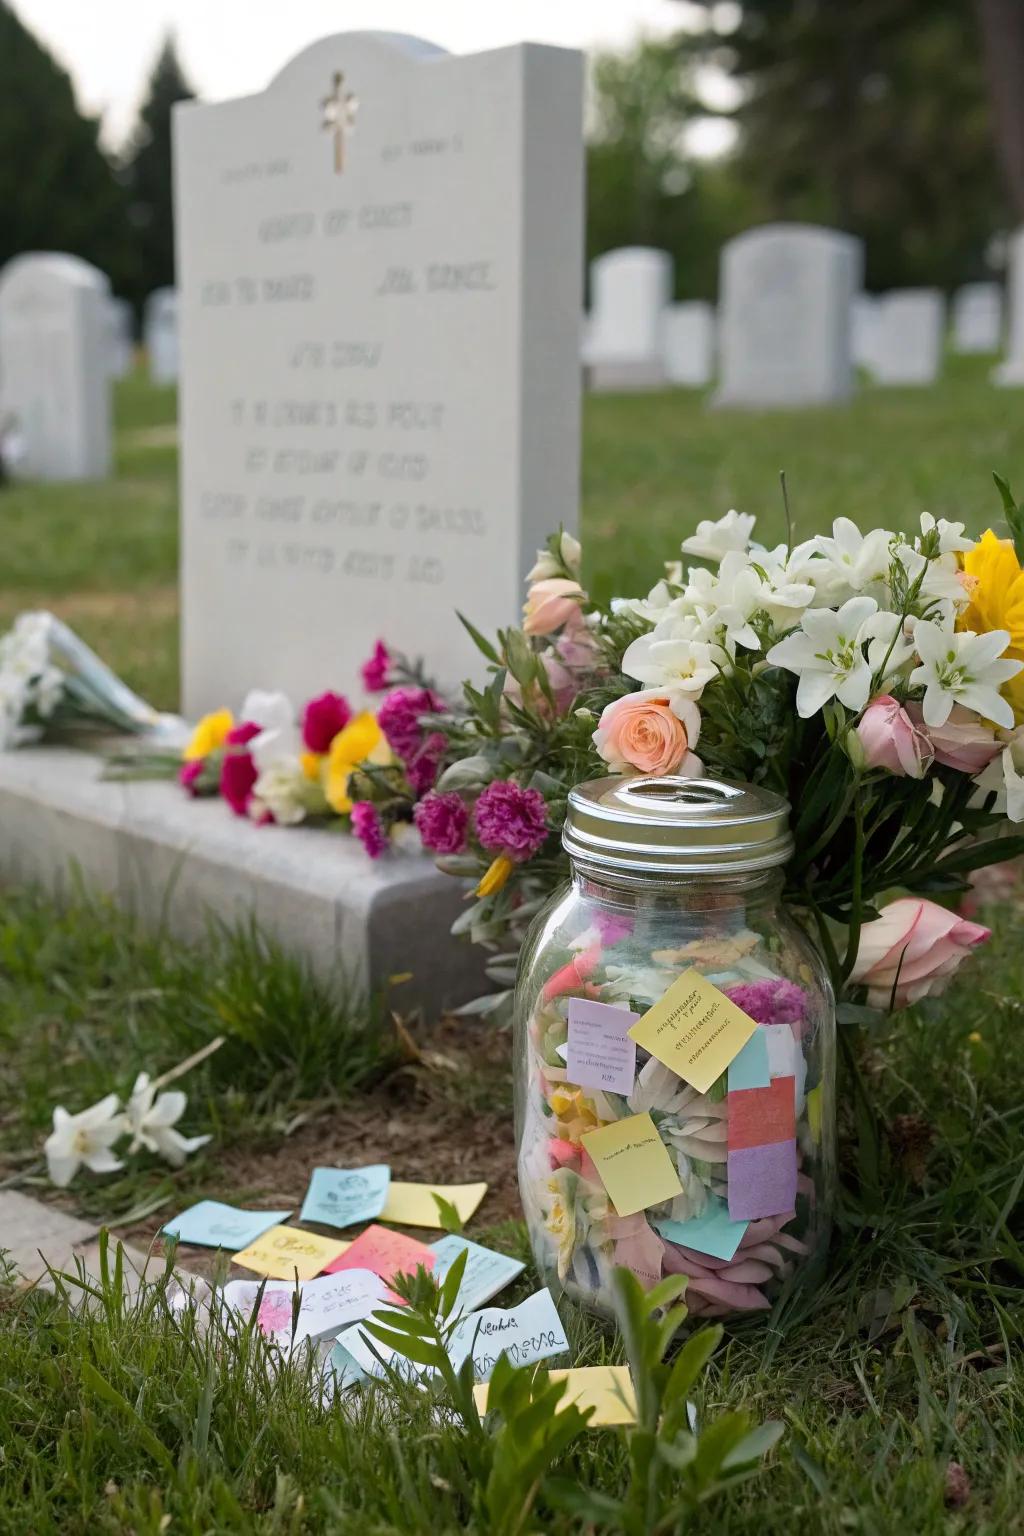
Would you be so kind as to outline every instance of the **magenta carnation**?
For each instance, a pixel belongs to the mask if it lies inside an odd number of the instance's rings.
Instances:
[[[378,723],[393,751],[408,764],[415,756],[424,744],[424,731],[420,724],[420,716],[435,712],[443,707],[443,701],[430,688],[404,687],[390,691],[377,712]]]
[[[309,751],[318,754],[327,754],[334,738],[351,720],[352,709],[343,695],[328,691],[308,701],[303,714],[302,729],[303,742]]]
[[[353,803],[351,814],[352,830],[362,843],[367,854],[373,859],[380,857],[388,848],[388,839],[380,820],[376,806],[367,800]]]
[[[546,803],[539,790],[524,788],[511,781],[497,781],[488,785],[476,802],[474,817],[476,833],[482,847],[491,852],[503,854],[517,862],[525,861],[534,855],[545,841],[548,833]]]
[[[237,816],[246,816],[258,774],[254,761],[250,752],[228,752],[222,763],[220,779],[220,792]]]
[[[178,771],[178,782],[188,793],[194,797],[199,793],[197,781],[201,778],[205,765],[204,759],[199,758],[182,763]]]
[[[243,721],[230,730],[225,740],[227,746],[233,746],[244,745],[260,734],[263,728],[255,722]]]
[[[738,984],[722,989],[732,1002],[751,1018],[761,1024],[795,1024],[803,1022],[807,1009],[807,994],[802,987],[786,979],[778,978]]]
[[[457,854],[464,851],[469,817],[467,808],[460,795],[454,792],[442,793],[431,791],[414,807],[413,818],[425,848],[439,854]]]
[[[441,732],[434,732],[427,735],[419,751],[406,765],[406,774],[414,794],[419,798],[432,788],[436,780],[439,766],[447,745],[446,737]]]
[[[383,641],[378,640],[369,659],[362,667],[361,673],[364,686],[369,693],[382,692],[390,686],[391,655]]]

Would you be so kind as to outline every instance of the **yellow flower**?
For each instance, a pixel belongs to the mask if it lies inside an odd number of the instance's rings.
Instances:
[[[557,1244],[557,1267],[560,1280],[564,1282],[570,1269],[576,1238],[576,1223],[574,1206],[567,1201],[557,1179],[551,1179],[547,1187],[552,1199],[547,1211],[545,1225]]]
[[[183,751],[183,760],[187,762],[203,759],[213,751],[223,746],[227,736],[235,724],[231,710],[223,709],[203,716],[198,722],[189,741]]]
[[[514,861],[506,855],[502,854],[494,859],[477,886],[475,894],[479,897],[489,896],[501,890],[507,882],[515,866]]]
[[[322,755],[312,752],[301,753],[300,761],[305,778],[312,782],[317,782],[321,779],[322,763]]]
[[[322,767],[323,787],[330,807],[339,814],[347,814],[352,808],[353,803],[348,791],[351,775],[362,763],[369,762],[378,765],[387,765],[391,760],[391,754],[385,737],[373,713],[363,712],[352,719],[334,738]]]
[[[975,548],[963,554],[964,586],[971,600],[957,619],[957,628],[981,634],[1000,629],[1008,631],[1011,638],[1004,657],[1024,661],[1024,574],[1011,541],[1001,539],[989,528]],[[1001,691],[1013,708],[1018,721],[1024,720],[1024,670],[1002,686]]]
[[[557,1126],[557,1133],[560,1138],[578,1143],[581,1136],[587,1132],[598,1128],[604,1123],[598,1115],[593,1104],[580,1088],[560,1085],[553,1089],[549,1096],[549,1101]]]

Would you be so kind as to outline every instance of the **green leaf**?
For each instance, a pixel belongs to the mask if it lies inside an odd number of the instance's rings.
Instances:
[[[169,1473],[173,1472],[174,1462],[170,1452],[151,1430],[147,1427],[136,1410],[99,1372],[89,1361],[82,1361],[81,1376],[83,1387],[109,1405],[120,1415],[131,1422],[132,1428],[140,1443],[153,1459]]]
[[[501,658],[494,646],[472,625],[464,615],[457,611],[457,617],[470,636],[479,651],[490,661],[497,665],[501,666]]]
[[[761,1460],[778,1443],[785,1431],[785,1425],[780,1421],[768,1421],[749,1432],[722,1460],[722,1469],[728,1471],[739,1469]]]
[[[433,1198],[438,1209],[439,1223],[443,1231],[450,1234],[461,1235],[464,1230],[464,1225],[457,1209],[454,1204],[439,1194],[434,1193]],[[459,1255],[464,1259],[465,1255]]]
[[[440,1287],[439,1298],[441,1315],[446,1319],[450,1316],[453,1310],[466,1267],[469,1249],[465,1249],[452,1263],[446,1276]]]
[[[1005,519],[1013,541],[1016,554],[1019,562],[1024,563],[1024,508],[1016,503],[1008,482],[997,474],[993,472],[993,478],[1001,498]]]
[[[428,1344],[423,1340],[414,1338],[381,1326],[377,1323],[365,1322],[360,1326],[378,1342],[389,1347],[402,1356],[416,1363],[437,1368],[448,1358],[445,1352],[438,1344]]]
[[[665,1392],[665,1402],[667,1406],[686,1399],[723,1337],[722,1325],[714,1325],[702,1329],[689,1338],[673,1364]]]

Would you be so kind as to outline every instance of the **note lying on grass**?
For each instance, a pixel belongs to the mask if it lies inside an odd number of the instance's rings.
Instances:
[[[233,1262],[273,1278],[292,1279],[297,1270],[299,1279],[311,1279],[344,1253],[349,1244],[289,1226],[274,1226],[243,1250],[233,1255]]]
[[[645,1113],[619,1120],[582,1136],[582,1144],[594,1163],[603,1184],[619,1216],[627,1216],[682,1194],[682,1186],[675,1166],[649,1113]]]
[[[630,1037],[700,1092],[705,1092],[728,1067],[759,1026],[697,971],[692,968],[682,973],[658,1002],[629,1029]]]
[[[758,1027],[728,1067],[728,1091],[765,1087],[770,1084],[772,1075],[769,1057],[769,1042],[766,1028]],[[787,1026],[783,1026],[788,1032],[792,1043],[792,1035]]]
[[[423,1226],[438,1229],[441,1225],[438,1206],[434,1196],[439,1196],[455,1207],[462,1222],[468,1221],[480,1204],[488,1187],[485,1182],[450,1186],[391,1181],[386,1204],[379,1219],[396,1225]]]
[[[628,1366],[596,1366],[550,1370],[550,1380],[567,1382],[567,1388],[559,1402],[559,1411],[571,1405],[578,1406],[582,1412],[591,1407],[595,1410],[588,1422],[590,1428],[636,1424],[635,1392]],[[489,1385],[484,1383],[474,1387],[474,1399],[480,1415],[486,1414]]]
[[[628,1034],[629,1026],[641,1017],[624,1009],[582,998],[570,997],[568,1004],[567,1074],[569,1082],[576,1085],[626,1095],[633,1091],[636,1062],[636,1044]]]
[[[314,1168],[300,1215],[300,1220],[317,1222],[343,1227],[375,1220],[384,1209],[390,1180],[390,1168],[386,1165],[372,1165],[350,1170],[325,1167]]]
[[[565,1352],[569,1345],[550,1290],[542,1289],[512,1310],[489,1308],[468,1316],[456,1329],[449,1346],[449,1355],[457,1371],[468,1354],[472,1352],[475,1376],[483,1381],[489,1377],[501,1354],[507,1354],[511,1365],[522,1366]]]
[[[228,1248],[233,1252],[252,1243],[270,1228],[286,1221],[291,1211],[250,1211],[212,1200],[205,1200],[197,1203],[164,1225],[161,1230],[164,1234],[177,1237],[181,1243]]]
[[[683,1221],[668,1219],[658,1220],[653,1223],[657,1231],[670,1242],[725,1260],[733,1259],[749,1223],[744,1220],[736,1221],[731,1218],[727,1205],[720,1199],[712,1197],[705,1211],[699,1216]]]
[[[348,1269],[369,1269],[386,1281],[391,1281],[399,1273],[413,1274],[421,1266],[431,1272],[436,1264],[436,1256],[432,1249],[414,1239],[373,1224],[349,1245],[346,1252],[325,1267],[328,1274],[336,1274]],[[392,1293],[388,1292],[388,1300],[397,1301]]]
[[[299,1284],[299,1312],[293,1341],[293,1306],[296,1289],[294,1284],[266,1282],[258,1316],[259,1327],[284,1348],[308,1340],[317,1341],[331,1337],[383,1305],[386,1287],[380,1276],[362,1268],[337,1275],[321,1275]],[[237,1309],[247,1320],[255,1305],[262,1282],[233,1281],[224,1286],[223,1297],[226,1304]]]
[[[525,1269],[523,1262],[474,1243],[459,1235],[447,1235],[429,1246],[437,1258],[432,1272],[436,1281],[441,1285],[455,1260],[464,1251],[467,1255],[466,1266],[456,1299],[454,1312],[471,1312],[482,1306]]]

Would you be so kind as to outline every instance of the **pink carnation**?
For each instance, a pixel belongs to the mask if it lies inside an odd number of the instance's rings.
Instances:
[[[430,689],[411,686],[396,689],[389,693],[380,706],[377,716],[378,723],[393,751],[406,762],[411,761],[423,745],[424,731],[420,724],[420,717],[443,708],[443,701]]]
[[[763,1024],[798,1024],[803,1022],[807,1008],[807,994],[800,986],[786,979],[778,978],[734,985],[723,989],[732,1002],[756,1022]]]
[[[205,764],[204,759],[198,758],[182,763],[178,771],[178,782],[191,796],[196,797],[199,793],[197,783],[203,772]]]
[[[536,789],[522,787],[511,781],[496,781],[487,786],[477,801],[474,813],[475,829],[481,846],[488,851],[505,855],[518,863],[532,857],[544,843],[548,835],[547,808],[543,795]]]
[[[251,754],[247,752],[229,752],[223,760],[220,778],[220,792],[237,816],[247,815],[258,773]],[[236,731],[244,728],[239,726]]]
[[[431,791],[414,807],[413,818],[425,848],[437,854],[450,855],[464,852],[466,845],[466,835],[469,817],[467,808],[460,795],[454,792],[438,793]]]
[[[441,732],[432,732],[427,736],[418,752],[406,765],[406,774],[414,794],[419,798],[432,788],[436,780],[439,766],[447,745],[446,737]]]
[[[371,801],[353,803],[351,814],[352,829],[361,842],[369,857],[373,859],[379,858],[388,848],[388,839],[381,823],[377,808]]]
[[[309,751],[321,755],[327,753],[335,736],[349,723],[352,713],[349,703],[342,695],[328,691],[314,698],[307,703],[303,714],[302,733],[304,744]]]
[[[225,739],[225,743],[228,747],[246,744],[260,734],[263,727],[254,722],[244,720],[230,730]]]
[[[382,692],[390,686],[390,672],[392,661],[390,654],[383,641],[378,640],[369,659],[362,667],[361,673],[364,686],[369,693]]]

